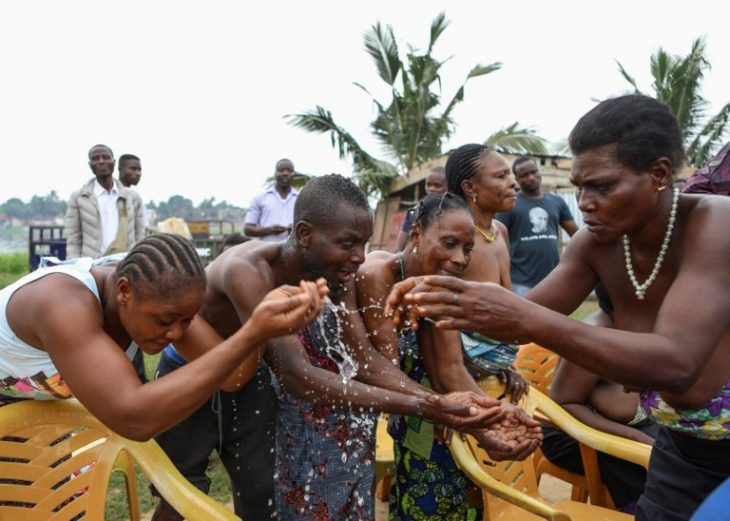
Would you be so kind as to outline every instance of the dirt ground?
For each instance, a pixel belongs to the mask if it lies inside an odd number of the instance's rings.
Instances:
[[[564,482],[549,475],[543,475],[539,489],[541,495],[547,499],[554,501],[559,500],[570,499],[571,489],[571,485]],[[388,503],[376,500],[376,521],[387,521],[388,517]]]

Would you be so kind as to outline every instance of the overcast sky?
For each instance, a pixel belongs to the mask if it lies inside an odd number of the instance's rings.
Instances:
[[[348,1],[267,2],[213,1],[47,1],[7,0],[0,3],[0,155],[2,167],[0,202],[14,196],[27,200],[55,189],[63,199],[91,177],[85,154],[94,143],[108,144],[117,156],[130,152],[142,157],[143,177],[138,189],[145,200],[165,200],[178,192],[197,203],[210,196],[246,207],[283,156],[291,158],[299,171],[316,174],[335,172],[350,175],[349,163],[340,161],[328,138],[288,126],[281,116],[323,106],[374,155],[382,154],[367,132],[374,110],[369,97],[351,83],[360,82],[376,94],[384,93],[372,62],[363,49],[363,34],[376,20],[393,26],[402,51],[408,43],[424,49],[431,20],[443,9],[451,22],[434,52],[439,60],[454,56],[443,68],[443,93],[448,100],[473,65],[503,61],[503,70],[468,82],[464,101],[454,113],[459,128],[447,146],[483,141],[490,133],[514,121],[537,127],[542,136],[554,141],[564,139],[578,118],[595,104],[593,100],[625,92],[628,86],[617,71],[616,59],[649,90],[649,55],[660,46],[673,53],[687,54],[693,39],[704,34],[712,67],[703,85],[713,113],[730,99],[730,3],[706,1],[523,2]]]

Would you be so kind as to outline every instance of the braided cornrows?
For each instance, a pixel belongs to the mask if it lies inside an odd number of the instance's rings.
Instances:
[[[463,181],[470,178],[476,174],[482,155],[494,150],[487,146],[479,144],[467,144],[459,147],[450,152],[445,168],[448,186],[448,191],[456,195],[464,196],[463,190],[461,185]]]
[[[201,260],[191,242],[181,236],[169,234],[157,234],[145,238],[136,244],[123,260],[118,265],[116,271],[116,277],[126,277],[136,288],[147,285],[154,288],[156,293],[169,294],[183,287],[192,287],[197,284],[205,288],[205,273]]]

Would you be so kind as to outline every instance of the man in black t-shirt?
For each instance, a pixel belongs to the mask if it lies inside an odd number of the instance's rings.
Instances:
[[[540,282],[559,263],[558,240],[558,225],[571,236],[578,230],[567,204],[559,196],[541,191],[541,178],[536,161],[528,156],[520,156],[513,164],[512,169],[520,188],[515,206],[511,211],[497,214],[496,218],[507,227],[510,239],[511,275],[512,286],[515,293],[523,295]]]

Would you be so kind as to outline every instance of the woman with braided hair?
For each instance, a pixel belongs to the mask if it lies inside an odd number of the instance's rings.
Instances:
[[[384,317],[381,305],[395,284],[409,277],[435,274],[460,277],[470,262],[475,241],[474,218],[462,198],[447,193],[427,195],[415,208],[405,250],[396,254],[382,251],[372,251],[358,272],[357,283],[358,302],[373,345],[388,358],[397,362],[409,378],[438,392],[470,391],[478,395],[484,394],[467,372],[462,359],[462,350],[458,334],[438,330],[430,323],[422,321],[417,333],[409,328],[396,329],[391,321]],[[457,466],[447,446],[436,441],[435,435],[441,432],[432,420],[415,416],[391,415],[388,430],[394,440],[395,462],[390,497],[390,518],[402,521],[429,519],[469,520],[482,518],[481,494],[469,479]],[[517,408],[483,396],[487,402],[503,411],[504,418],[487,428],[472,432],[494,459],[522,459],[535,450],[541,438],[538,425]],[[439,340],[449,334],[448,340]]]
[[[464,271],[462,278],[467,281],[496,283],[511,290],[510,270],[509,239],[506,227],[494,217],[496,213],[512,210],[516,202],[515,181],[511,174],[509,166],[502,156],[488,146],[477,144],[465,144],[450,152],[446,167],[446,172],[449,191],[464,198],[474,216],[475,243],[471,261]],[[460,331],[466,365],[474,377],[478,379],[496,375],[507,384],[506,393],[514,403],[529,389],[526,381],[513,368],[518,345],[496,341],[472,331]],[[442,332],[442,336],[455,333]]]
[[[180,338],[194,320],[204,332],[205,324],[195,316],[202,303],[206,288],[206,277],[200,260],[190,241],[177,236],[160,234],[142,239],[119,263],[100,263],[84,258],[29,274],[0,292],[0,404],[17,399],[60,399],[74,396],[93,414],[114,431],[132,440],[146,440],[170,427],[200,407],[238,364],[264,341],[300,328],[317,315],[327,292],[324,282],[301,283],[300,287],[283,286],[269,293],[254,312],[252,318],[233,335],[208,353],[168,376],[146,384],[141,383],[130,361],[138,348],[149,354],[158,353],[168,344]]]

